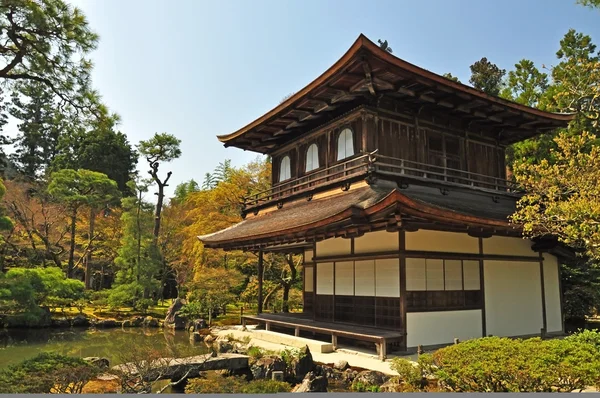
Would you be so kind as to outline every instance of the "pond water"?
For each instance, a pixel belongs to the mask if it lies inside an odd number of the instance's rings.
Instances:
[[[0,369],[12,364],[16,364],[24,360],[35,356],[39,353],[50,351],[72,356],[84,357],[95,356],[108,358],[111,366],[124,362],[134,351],[143,352],[142,350],[156,350],[167,355],[180,357],[203,354],[207,352],[206,346],[202,343],[191,343],[188,332],[157,329],[130,328],[98,329],[71,328],[69,329],[12,329],[0,330]]]

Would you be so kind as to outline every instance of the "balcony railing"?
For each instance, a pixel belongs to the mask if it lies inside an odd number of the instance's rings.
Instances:
[[[367,154],[363,153],[349,160],[339,163],[327,168],[315,171],[297,178],[278,183],[269,189],[244,198],[244,208],[248,209],[285,198],[299,195],[312,191],[317,187],[323,187],[345,181],[362,175],[373,174],[378,176],[401,177],[411,179],[441,181],[446,184],[466,186],[499,192],[510,193],[519,191],[514,183],[505,179],[466,171],[380,155],[375,152]]]

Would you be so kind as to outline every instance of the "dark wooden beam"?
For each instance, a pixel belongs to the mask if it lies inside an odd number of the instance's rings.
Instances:
[[[259,249],[258,256],[258,303],[257,312],[258,314],[262,313],[263,309],[263,278],[264,272],[263,255],[263,251]]]

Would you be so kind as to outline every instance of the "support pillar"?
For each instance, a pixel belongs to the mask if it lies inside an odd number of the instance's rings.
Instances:
[[[257,314],[261,314],[263,310],[263,276],[264,272],[263,261],[263,252],[261,249],[258,254],[258,301]]]

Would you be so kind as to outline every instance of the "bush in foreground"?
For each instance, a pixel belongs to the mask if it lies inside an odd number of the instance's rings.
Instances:
[[[494,337],[471,340],[438,350],[433,354],[434,374],[445,388],[452,391],[469,392],[546,392],[559,391],[566,392],[584,389],[589,386],[598,386],[600,378],[600,356],[595,345],[580,341],[585,338],[577,338],[558,340],[542,340],[538,338],[524,340]]]
[[[17,365],[10,366],[6,369],[0,371],[0,393],[66,393],[75,394],[80,393],[89,381],[98,374],[99,368],[86,362],[80,358],[70,357],[55,353],[41,353],[35,357],[24,361]]]
[[[256,380],[248,382],[242,377],[237,377],[216,378],[199,378],[189,380],[184,391],[188,394],[230,394],[234,393],[253,394],[262,394],[290,392],[291,386],[287,383],[279,381],[269,380]]]

